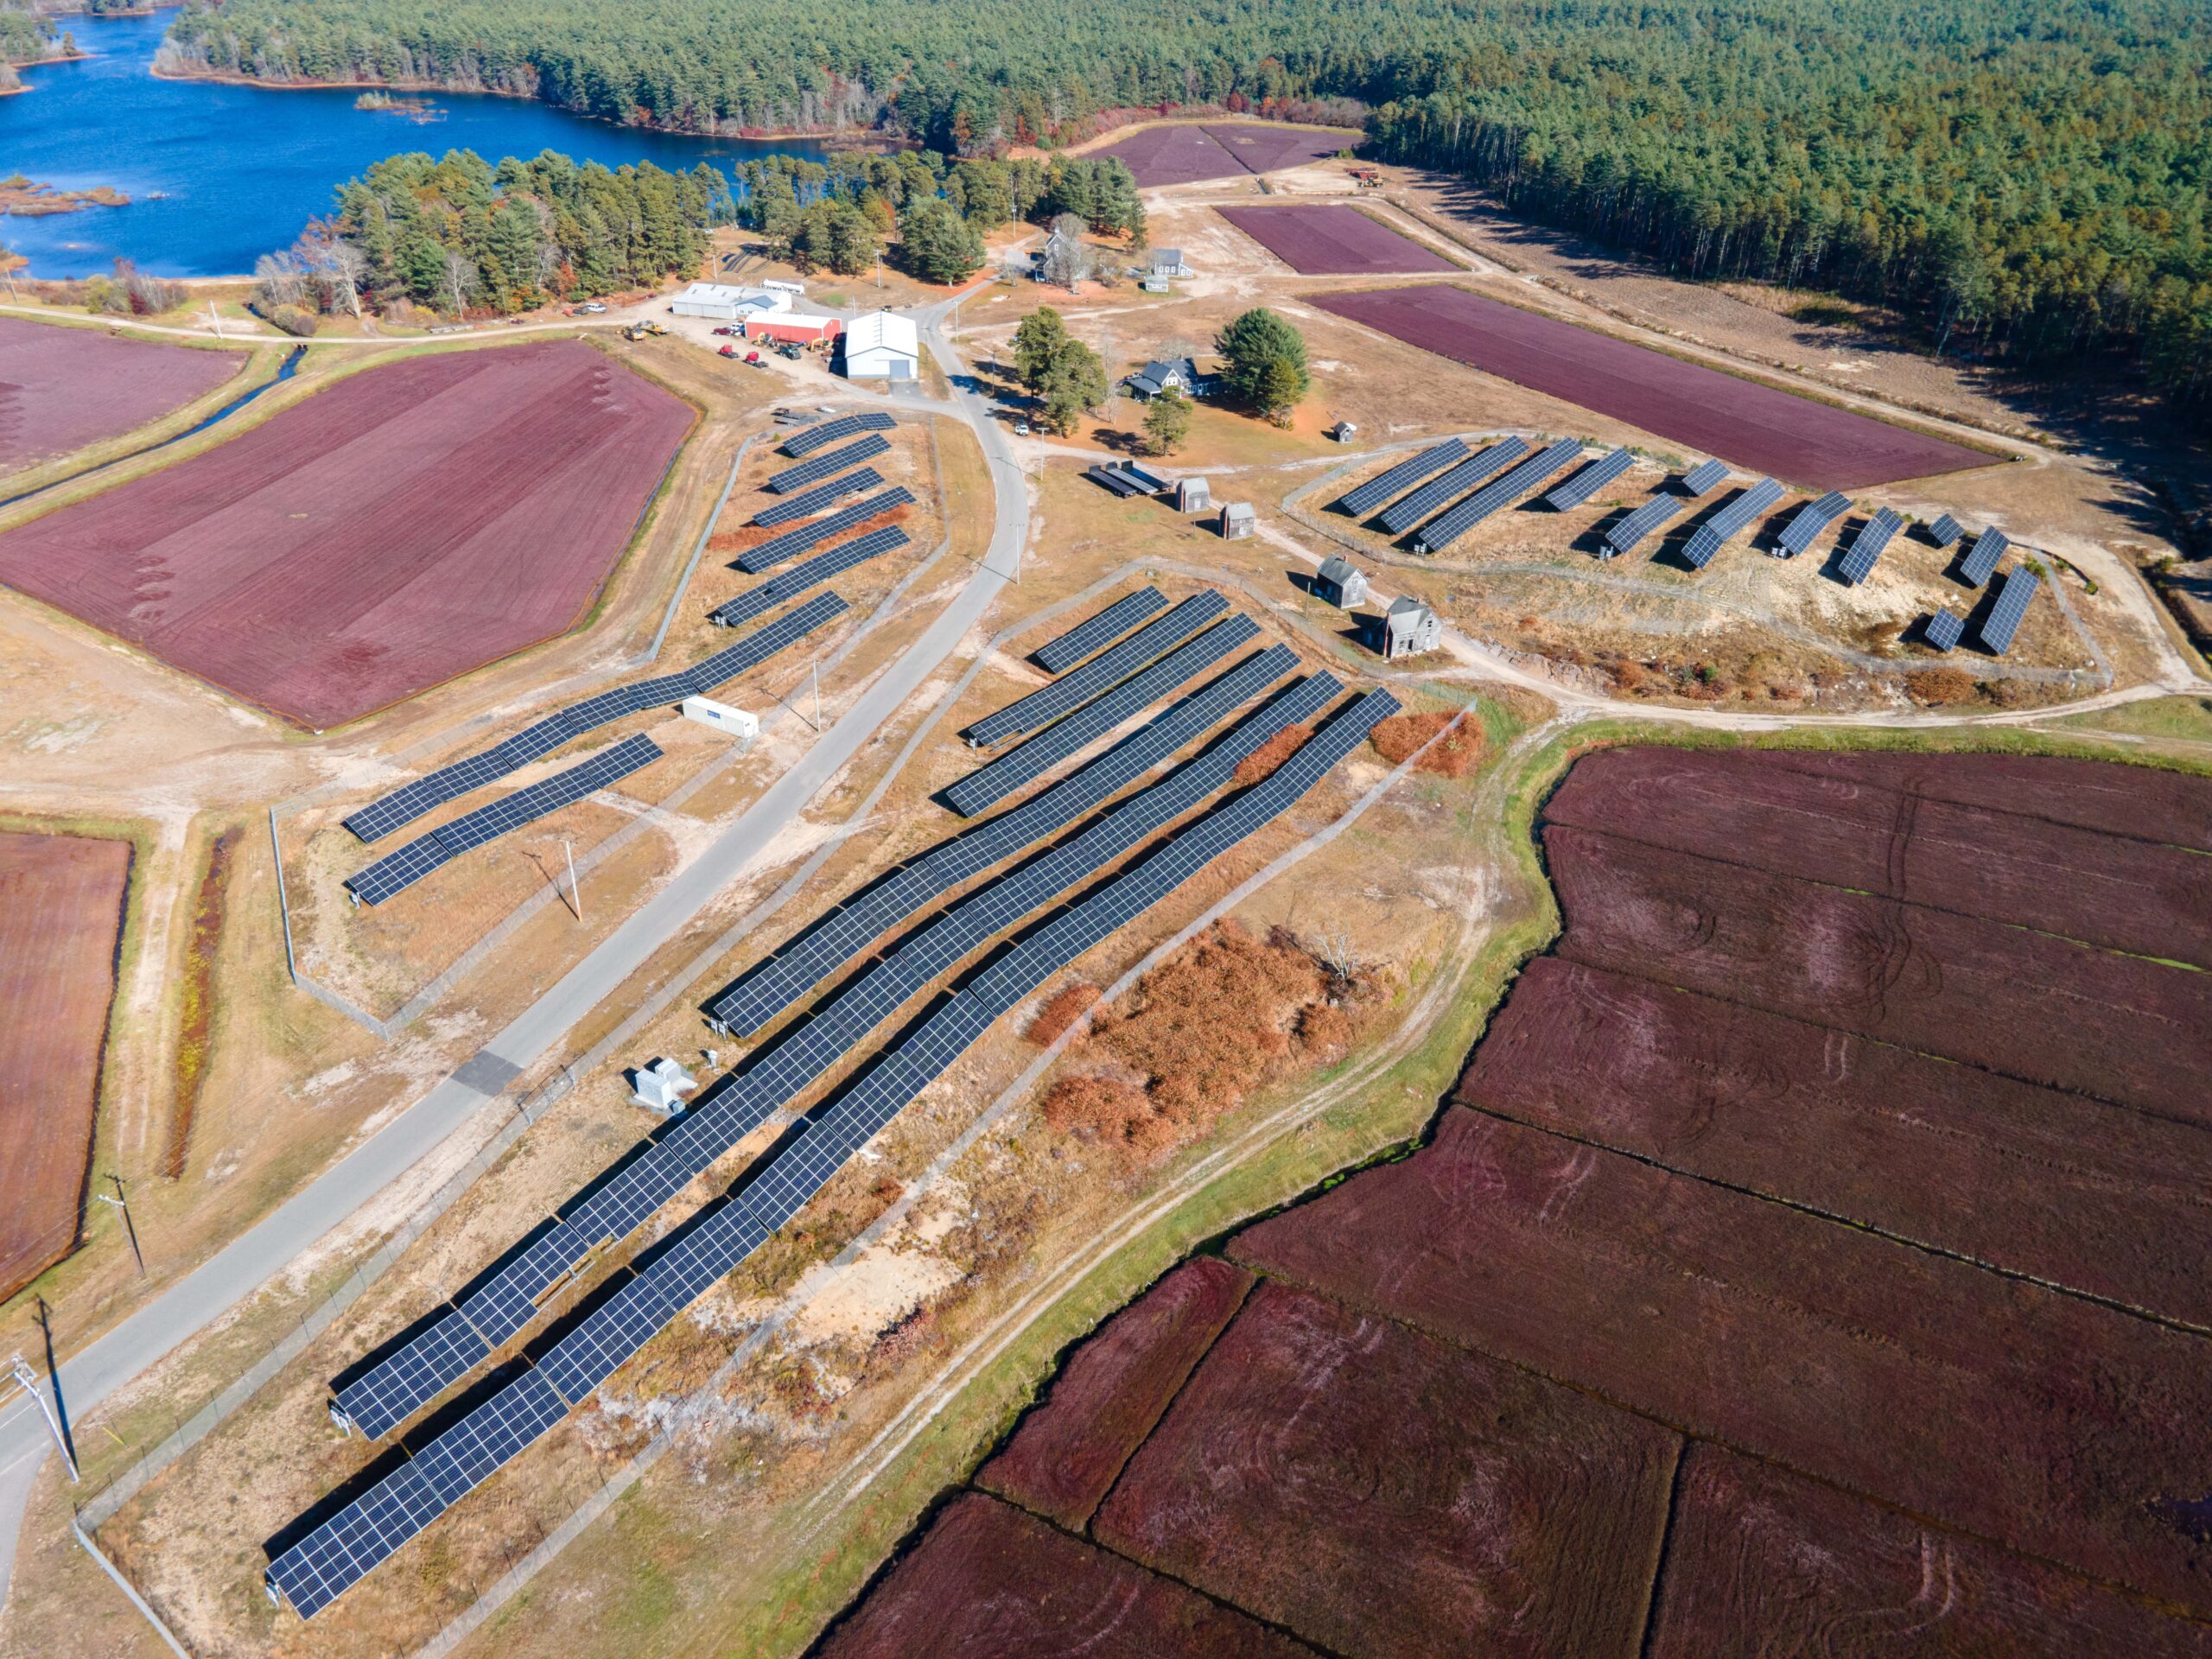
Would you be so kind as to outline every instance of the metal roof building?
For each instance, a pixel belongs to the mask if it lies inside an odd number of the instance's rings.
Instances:
[[[1370,591],[1368,580],[1363,572],[1341,554],[1325,560],[1317,573],[1314,591],[1318,596],[1341,608],[1348,608],[1364,601]]]
[[[843,332],[844,372],[849,378],[914,379],[919,378],[919,353],[918,328],[912,319],[887,311],[874,311],[857,315]]]

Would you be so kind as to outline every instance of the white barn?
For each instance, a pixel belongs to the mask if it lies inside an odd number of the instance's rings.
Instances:
[[[733,321],[747,316],[772,313],[789,308],[790,295],[724,283],[692,283],[671,301],[669,308],[673,315]]]
[[[885,310],[861,314],[847,325],[842,337],[847,378],[912,380],[919,377],[918,335],[912,320]]]

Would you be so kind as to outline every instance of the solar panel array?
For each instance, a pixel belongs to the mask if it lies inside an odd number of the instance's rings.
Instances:
[[[1581,455],[1582,446],[1579,439],[1558,441],[1423,526],[1416,537],[1417,546],[1429,551],[1443,549],[1518,498],[1541,485]]]
[[[784,455],[797,460],[828,444],[863,431],[880,431],[891,429],[895,423],[892,416],[882,412],[870,412],[838,417],[799,431],[785,440],[781,447]]]
[[[1938,609],[1929,619],[1924,630],[1928,642],[1938,651],[1948,652],[1959,644],[1963,633],[1963,621],[1961,618],[1946,609]]]
[[[1259,632],[1249,618],[1237,614],[1205,632],[1133,677],[952,784],[944,792],[947,800],[962,817],[972,817],[995,804],[1166,693],[1176,689]]]
[[[1086,469],[1086,475],[1118,496],[1127,499],[1150,496],[1157,493],[1130,472],[1111,464],[1092,466]]]
[[[1686,510],[1687,503],[1675,496],[1657,494],[1617,522],[1603,537],[1601,556],[1609,557],[1632,550],[1643,539]]]
[[[770,476],[761,486],[770,494],[785,494],[827,478],[847,467],[888,452],[889,442],[879,434],[871,434],[838,449],[812,456]]]
[[[1851,509],[1850,499],[1840,493],[1831,491],[1796,512],[1777,540],[1778,555],[1792,558],[1808,550],[1821,534]]]
[[[817,488],[770,505],[755,514],[751,522],[756,527],[769,528],[803,518],[825,510],[842,497],[877,486],[884,481],[874,467],[863,467]]]
[[[1928,526],[1928,533],[1938,548],[1948,548],[1964,537],[1964,528],[1951,514],[1945,512]]]
[[[630,683],[547,716],[487,750],[435,771],[357,810],[342,822],[363,842],[372,842],[445,803],[499,779],[578,735],[623,716],[706,693],[823,625],[847,608],[842,601],[829,594],[678,673]]]
[[[682,1310],[771,1237],[908,1103],[943,1074],[996,1021],[1058,971],[1290,808],[1398,704],[1387,693],[1371,692],[1346,707],[1263,783],[1194,823],[1142,863],[1103,886],[1007,952],[883,1053],[834,1104],[817,1113],[733,1199],[673,1235],[646,1265],[543,1356],[537,1364],[442,1433],[422,1452],[271,1561],[265,1577],[302,1618],[311,1618],[582,1401]]]
[[[811,1020],[757,1056],[744,1072],[720,1078],[666,1133],[566,1212],[552,1228],[469,1291],[451,1312],[401,1350],[336,1392],[339,1409],[372,1439],[399,1424],[534,1319],[539,1297],[602,1242],[626,1237],[699,1173],[838,1062],[869,1032],[928,984],[1027,912],[1116,859],[1230,779],[1238,763],[1276,732],[1316,711],[1341,689],[1328,676],[1319,676],[1246,719],[1218,746],[1115,809],[1083,834],[1019,872],[969,895],[848,987]],[[1247,695],[1286,672],[1295,655],[1279,646],[1280,654],[1247,677]],[[1019,851],[1027,842],[1001,842],[990,861]]]
[[[1622,476],[1634,465],[1634,456],[1626,447],[1618,448],[1599,459],[1565,481],[1545,498],[1546,504],[1553,512],[1565,512],[1585,504],[1597,491]]]
[[[2005,575],[1993,606],[1979,631],[1981,642],[1990,652],[2001,656],[2007,651],[2031,601],[2039,587],[2039,577],[2024,566],[2017,565]]]
[[[1338,503],[1348,514],[1362,518],[1417,483],[1465,457],[1469,453],[1465,442],[1454,437],[1423,451],[1348,492]]]
[[[1380,514],[1380,522],[1392,536],[1402,535],[1447,503],[1479,485],[1529,454],[1525,441],[1511,435],[1430,480]]]
[[[901,528],[888,525],[822,553],[724,602],[709,613],[709,620],[721,626],[735,626],[760,614],[788,599],[861,563],[908,544],[910,538]]]
[[[783,560],[800,555],[872,518],[914,501],[913,494],[903,485],[869,497],[810,524],[804,525],[742,552],[734,563],[735,568],[747,574],[760,574]]]
[[[1187,598],[1123,641],[1047,686],[990,714],[971,725],[965,734],[973,746],[988,746],[1004,738],[1039,728],[1106,690],[1185,640],[1228,609],[1227,601],[1218,591],[1210,590]]]
[[[1693,499],[1701,498],[1725,480],[1728,475],[1728,469],[1724,462],[1713,458],[1700,464],[1684,475],[1681,481],[1682,489]]]
[[[1886,506],[1880,509],[1863,525],[1840,563],[1839,574],[1845,585],[1858,585],[1868,577],[1888,544],[1903,526],[1902,516]]]
[[[470,812],[411,842],[345,880],[344,884],[359,901],[376,906],[404,890],[454,857],[617,781],[660,757],[662,753],[650,739],[639,733],[578,765]]]
[[[1149,587],[1118,600],[1067,632],[1045,643],[1032,653],[1033,660],[1052,673],[1059,674],[1162,609],[1168,602],[1156,588]]]
[[[1961,560],[1961,575],[1970,585],[1979,587],[1987,582],[2010,543],[2003,531],[1993,526],[1984,531]]]
[[[1684,557],[1693,569],[1703,569],[1728,541],[1746,529],[1781,499],[1782,487],[1770,477],[1757,483],[1713,515],[1694,532],[1684,549]]]

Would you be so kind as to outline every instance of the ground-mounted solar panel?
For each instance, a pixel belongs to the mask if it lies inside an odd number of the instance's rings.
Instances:
[[[1562,439],[1526,460],[1508,473],[1423,525],[1414,536],[1416,550],[1432,552],[1445,549],[1483,521],[1543,484],[1580,456],[1582,447],[1580,439]]]
[[[1702,569],[1727,542],[1747,529],[1779,501],[1783,491],[1771,477],[1757,482],[1707,519],[1691,537],[1682,556],[1693,569]]]
[[[1820,535],[1847,512],[1852,505],[1848,498],[1840,493],[1832,491],[1800,508],[1777,537],[1776,551],[1779,556],[1794,557],[1809,550]]]
[[[1691,499],[1700,499],[1724,482],[1729,474],[1726,463],[1713,458],[1700,464],[1685,474],[1681,480],[1681,489]]]
[[[728,601],[710,613],[709,620],[719,626],[732,626],[747,621],[792,597],[878,556],[906,546],[911,539],[903,529],[894,525],[884,527],[812,556]]]
[[[2005,573],[1991,610],[1978,630],[1982,645],[1995,655],[2003,655],[2010,646],[2041,582],[2037,575],[2024,565],[2018,565]]]
[[[844,497],[879,486],[884,480],[873,467],[866,467],[796,496],[772,504],[754,515],[751,524],[760,528],[771,528],[793,522],[828,510]]]
[[[837,417],[807,428],[791,435],[782,443],[781,451],[786,457],[799,459],[823,447],[861,432],[889,430],[896,424],[892,416],[878,411]]]
[[[1460,495],[1472,490],[1528,454],[1527,442],[1516,435],[1508,437],[1455,466],[1381,512],[1380,523],[1393,537],[1403,535]]]
[[[1688,504],[1682,499],[1666,494],[1656,494],[1614,524],[1602,537],[1599,557],[1609,558],[1633,550],[1642,541],[1686,510]]]
[[[1963,619],[1947,609],[1938,609],[1926,621],[1924,632],[1928,643],[1938,651],[1948,652],[1959,644],[1963,635]]]
[[[1469,452],[1465,441],[1454,437],[1422,451],[1348,492],[1336,505],[1355,518],[1363,518],[1381,506],[1438,472],[1462,460]]]
[[[812,455],[770,476],[761,486],[770,494],[783,495],[818,482],[846,468],[889,452],[889,442],[879,434],[869,434],[838,448]]]
[[[2011,543],[2003,532],[1993,525],[1983,531],[1961,562],[1961,575],[1970,586],[1980,587],[1987,582]]]
[[[1940,516],[1927,527],[1927,533],[1935,545],[1940,548],[1948,548],[1962,539],[1965,534],[1964,528],[1952,514],[1946,512]]]
[[[305,1618],[318,1613],[473,1487],[560,1420],[546,1391],[573,1408],[680,1312],[790,1221],[853,1156],[957,1060],[996,1021],[1061,969],[1288,810],[1399,704],[1386,693],[1372,692],[1338,713],[1267,779],[1212,812],[1022,941],[936,1009],[864,1071],[838,1101],[816,1114],[734,1198],[672,1235],[652,1261],[520,1376],[342,1510],[272,1560],[266,1581]]]
[[[1234,615],[954,783],[944,791],[947,801],[963,817],[971,817],[992,806],[1222,658],[1234,647],[1257,635],[1257,627],[1248,617]]]
[[[1166,607],[1167,601],[1156,588],[1149,587],[1116,601],[1070,630],[1045,643],[1031,654],[1033,660],[1054,675],[1065,671]]]
[[[761,574],[784,560],[798,556],[877,516],[912,503],[916,498],[905,486],[899,486],[870,497],[741,552],[732,563],[745,574]]]
[[[1844,584],[1855,586],[1863,582],[1871,574],[1884,551],[1903,525],[1902,517],[1891,508],[1882,507],[1863,525],[1840,562],[1839,575]]]
[[[1186,599],[1115,646],[1045,687],[980,719],[966,730],[970,745],[985,747],[1049,724],[1183,642],[1229,608],[1226,599],[1217,591],[1210,589]]]
[[[1619,447],[1590,463],[1546,495],[1545,505],[1554,512],[1567,512],[1587,502],[1596,492],[1621,477],[1633,467],[1635,457],[1626,447]]]

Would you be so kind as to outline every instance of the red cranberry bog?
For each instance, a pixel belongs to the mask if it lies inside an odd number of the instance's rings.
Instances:
[[[566,341],[423,356],[358,372],[213,449],[0,535],[0,580],[292,721],[320,730],[346,722],[566,631],[584,615],[626,547],[694,419],[690,406],[583,344]]]
[[[1260,124],[1218,124],[1211,125],[1162,125],[1145,129],[1096,152],[1124,161],[1140,187],[1149,188],[1249,175],[1306,164],[1359,143],[1359,135]]]
[[[2201,1085],[2212,1054],[2212,935],[2199,868],[2212,849],[2212,781],[2135,768],[2021,757],[1709,753],[1625,748],[1581,760],[1546,809],[1542,842],[1567,924],[1552,954],[1529,963],[1478,1046],[1428,1146],[1335,1185],[1175,1270],[1077,1349],[1006,1445],[825,1640],[829,1655],[887,1653],[938,1616],[1009,1649],[1120,1651],[1119,1606],[1146,1606],[1153,1651],[1207,1651],[1171,1629],[1178,1599],[1342,1656],[1567,1652],[1586,1655],[2082,1653],[2212,1656],[2212,1111]],[[2102,866],[2133,896],[2121,916],[2063,891]]]
[[[1216,209],[1224,219],[1302,275],[1380,275],[1429,273],[1458,270],[1449,260],[1350,207],[1336,204],[1313,207],[1223,207]]]
[[[1312,302],[1330,312],[1483,372],[1605,415],[1746,468],[1815,489],[1847,489],[1991,465],[1991,454],[1675,358],[1448,285],[1413,286],[1318,296]]]
[[[0,1298],[10,1295],[69,1249],[77,1234],[86,1165],[89,1159],[131,855],[130,843],[118,840],[0,832]]]
[[[0,474],[47,461],[134,429],[210,391],[236,373],[247,359],[242,353],[143,341],[86,328],[0,317]]]

